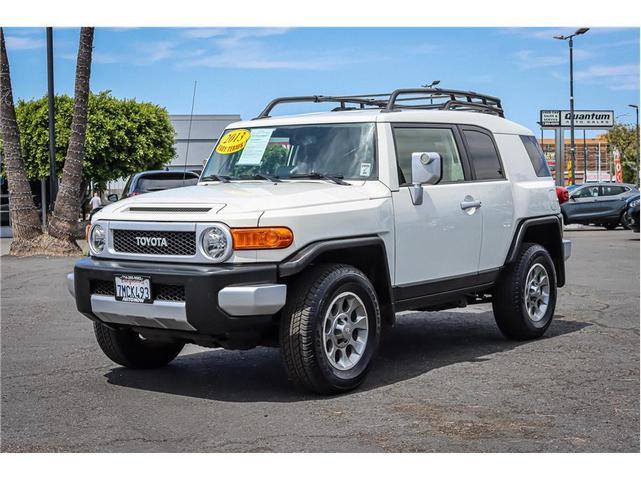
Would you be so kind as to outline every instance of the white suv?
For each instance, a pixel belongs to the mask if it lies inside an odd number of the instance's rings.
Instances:
[[[570,242],[562,239],[562,222],[554,183],[532,131],[504,119],[500,99],[471,92],[436,89],[411,89],[380,95],[333,97],[320,96],[277,98],[256,119],[231,124],[219,140],[196,186],[140,195],[108,206],[94,216],[89,234],[90,256],[79,261],[67,280],[79,311],[94,321],[96,337],[104,353],[116,363],[133,368],[161,367],[176,357],[185,343],[242,350],[260,345],[279,345],[290,379],[318,393],[348,391],[362,382],[373,361],[382,331],[395,323],[395,313],[405,310],[432,311],[492,301],[497,325],[511,339],[535,339],[545,332],[553,318],[558,288],[565,283],[564,261],[570,256]],[[332,103],[337,106],[329,112],[271,118],[274,106],[294,102]]]

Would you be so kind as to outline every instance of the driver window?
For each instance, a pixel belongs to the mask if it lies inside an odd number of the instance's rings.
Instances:
[[[597,186],[588,186],[590,187],[585,187],[578,190],[573,196],[573,197],[578,198],[588,198],[597,197],[599,194],[599,187]]]
[[[462,165],[452,130],[443,128],[424,128],[394,127],[394,133],[399,179],[399,185],[407,185],[412,183],[411,169],[411,158],[413,152],[434,152],[439,153],[442,159],[442,178],[440,183],[457,182],[465,181]]]

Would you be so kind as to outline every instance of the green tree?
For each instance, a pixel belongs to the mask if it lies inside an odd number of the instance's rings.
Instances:
[[[88,115],[83,170],[84,187],[91,181],[102,189],[109,182],[144,170],[161,168],[175,158],[174,139],[174,130],[166,110],[154,104],[141,102],[131,99],[117,99],[108,91],[89,95]],[[39,179],[49,175],[47,97],[36,100],[19,101],[16,110],[27,174],[30,179]],[[55,98],[56,151],[57,171],[62,172],[70,136],[74,99],[66,95],[60,95]]]
[[[639,140],[635,126],[622,124],[616,124],[609,131],[606,136],[611,148],[616,149],[620,152],[623,171],[623,181],[629,183],[638,183],[636,167],[637,153],[639,146]]]

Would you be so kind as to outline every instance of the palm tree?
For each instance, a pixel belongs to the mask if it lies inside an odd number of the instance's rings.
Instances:
[[[74,107],[72,119],[71,133],[63,170],[61,185],[50,222],[48,232],[62,244],[66,243],[68,247],[79,250],[75,240],[78,219],[81,205],[79,191],[82,185],[84,152],[87,118],[88,102],[94,28],[90,27],[82,27],[80,33],[80,38],[76,70]]]
[[[9,65],[6,48],[3,29],[0,27],[0,133],[2,137],[5,168],[8,184],[10,215],[13,234],[13,240],[11,246],[11,254],[20,254],[20,252],[31,248],[30,243],[37,239],[42,233],[38,211],[34,203],[30,186],[25,170],[21,154],[20,139],[14,107]]]

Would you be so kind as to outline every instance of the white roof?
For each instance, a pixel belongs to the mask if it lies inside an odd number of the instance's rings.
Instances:
[[[534,135],[530,130],[518,124],[495,115],[475,112],[444,110],[402,110],[391,112],[382,112],[378,109],[366,109],[334,112],[311,113],[286,116],[277,116],[264,119],[243,121],[230,124],[227,128],[248,128],[252,127],[311,124],[373,122],[399,122],[438,123],[466,125],[474,125],[486,128],[494,133],[526,135]]]

